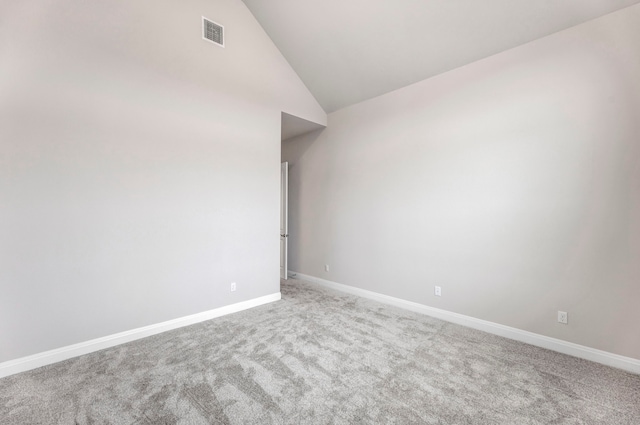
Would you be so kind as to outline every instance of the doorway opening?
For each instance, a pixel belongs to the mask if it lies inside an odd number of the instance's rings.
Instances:
[[[297,137],[321,129],[325,128],[325,125],[318,124],[283,112],[281,114],[281,148],[280,199],[280,279],[288,279],[289,275],[289,253],[290,243],[292,239],[289,232],[290,205],[289,190],[289,173],[290,167],[295,167],[295,159],[289,160],[283,146],[287,142],[298,143]],[[295,250],[295,235],[293,235],[294,248]],[[294,263],[292,267],[297,267]]]

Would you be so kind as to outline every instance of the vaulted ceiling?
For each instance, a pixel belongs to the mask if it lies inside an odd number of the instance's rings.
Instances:
[[[331,112],[422,80],[640,2],[640,0],[244,0],[245,3],[325,110]]]

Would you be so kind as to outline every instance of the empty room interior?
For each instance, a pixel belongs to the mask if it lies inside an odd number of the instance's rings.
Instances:
[[[0,424],[613,424],[640,425],[640,0],[463,0],[459,1],[217,0],[154,1],[0,0]]]

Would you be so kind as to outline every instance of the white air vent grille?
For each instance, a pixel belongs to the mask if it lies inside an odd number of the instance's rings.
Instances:
[[[202,16],[203,26],[203,39],[209,41],[218,45],[224,48],[224,27]]]

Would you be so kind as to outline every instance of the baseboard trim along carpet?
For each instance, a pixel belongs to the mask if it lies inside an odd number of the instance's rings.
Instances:
[[[135,329],[52,350],[13,360],[0,363],[0,378],[55,363],[75,357],[136,340],[171,330],[187,326],[277,301],[281,300],[281,292],[272,294],[199,313]]]
[[[289,271],[289,275],[298,279],[343,292],[426,315],[442,320],[468,327],[558,352],[631,372],[640,375],[640,360],[615,354],[581,345],[542,335],[448,311],[354,287],[293,271]]]

